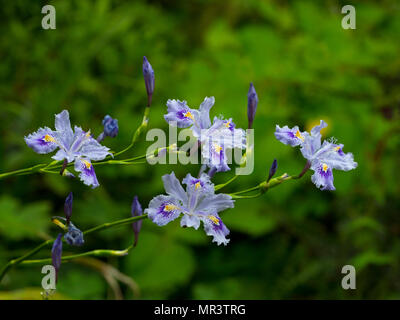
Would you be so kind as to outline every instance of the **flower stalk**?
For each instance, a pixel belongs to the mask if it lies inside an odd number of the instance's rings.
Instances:
[[[18,258],[10,260],[0,271],[0,283],[8,271],[12,268],[17,266],[26,260],[34,255],[42,249],[53,244],[56,239],[49,239],[40,244],[36,247],[24,255]],[[147,215],[140,215],[142,216],[132,217],[128,218],[119,220],[109,223],[105,223],[95,227],[87,230],[82,233],[86,235],[91,233],[96,232],[113,227],[132,223],[139,220],[147,218]],[[115,256],[119,254],[123,251],[115,250],[95,250],[90,253],[85,255],[93,255],[100,254],[105,252],[108,253],[113,252]],[[61,261],[70,260],[75,258],[82,257],[84,253],[78,255],[74,255],[74,257],[68,256],[62,258]],[[44,259],[48,262],[51,262],[51,259]],[[124,251],[128,249],[122,250]]]

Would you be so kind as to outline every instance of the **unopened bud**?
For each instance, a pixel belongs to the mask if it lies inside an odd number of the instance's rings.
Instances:
[[[135,196],[132,203],[131,209],[131,213],[133,217],[141,216],[143,212],[142,209],[142,208],[137,196]],[[133,228],[135,238],[134,242],[134,246],[136,246],[138,241],[138,237],[142,226],[142,220],[138,220],[138,221],[133,222],[132,226]]]
[[[267,182],[274,176],[277,170],[277,161],[278,160],[274,159],[269,171],[269,175],[267,181]]]
[[[155,82],[154,71],[151,65],[145,56],[143,58],[143,74],[147,93],[148,99],[148,106],[152,105],[151,104],[152,97],[154,90]]]
[[[61,265],[62,249],[62,233],[59,233],[56,239],[53,244],[52,249],[52,264],[56,271],[56,283],[58,280],[58,273]]]
[[[73,195],[72,192],[70,192],[65,201],[64,207],[64,211],[66,219],[66,224],[68,225],[70,221],[72,214],[73,199]]]
[[[248,93],[248,107],[247,111],[248,117],[248,129],[251,129],[252,127],[255,116],[258,103],[258,96],[255,90],[253,83],[250,83],[250,87]]]

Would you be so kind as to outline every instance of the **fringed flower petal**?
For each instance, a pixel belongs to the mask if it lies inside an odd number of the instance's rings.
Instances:
[[[76,171],[80,173],[79,176],[82,182],[86,185],[90,186],[94,188],[98,187],[99,185],[93,166],[89,159],[81,158],[75,160],[75,165],[74,167]]]

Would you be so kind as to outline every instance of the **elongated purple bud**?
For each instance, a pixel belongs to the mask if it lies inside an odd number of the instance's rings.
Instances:
[[[211,180],[212,177],[213,179],[213,177],[217,171],[217,168],[213,166],[213,167],[210,168],[208,172],[208,174]]]
[[[267,181],[267,182],[274,176],[277,170],[277,161],[278,160],[274,159],[269,171],[269,175]]]
[[[143,212],[142,209],[142,208],[137,196],[134,196],[131,209],[131,213],[133,217],[141,216]],[[138,220],[138,221],[133,222],[132,227],[133,227],[134,235],[135,235],[134,246],[136,246],[138,241],[138,237],[142,226],[142,220]]]
[[[52,249],[52,264],[56,271],[56,283],[58,280],[58,273],[61,265],[62,249],[62,233],[59,233],[56,239],[53,244]]]
[[[72,215],[73,197],[73,196],[72,192],[70,192],[65,201],[64,207],[64,211],[66,218],[66,225],[69,225],[70,220]]]
[[[148,106],[150,106],[151,105],[152,97],[154,91],[155,83],[154,71],[151,65],[145,56],[143,58],[143,74],[147,93],[148,99]]]
[[[248,128],[251,129],[252,127],[255,116],[258,103],[258,97],[254,87],[253,83],[250,83],[250,87],[248,93],[248,107],[247,111],[248,117]]]

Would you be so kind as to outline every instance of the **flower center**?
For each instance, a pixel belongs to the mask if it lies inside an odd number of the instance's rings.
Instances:
[[[165,204],[164,211],[169,212],[174,211],[172,210],[177,210],[178,208],[178,207],[172,204],[167,204],[166,206]]]
[[[216,225],[219,226],[220,223],[218,218],[214,217],[216,216],[209,215],[208,218],[209,219]]]
[[[195,185],[195,190],[196,190],[201,187],[201,183],[199,182],[198,181]]]
[[[86,160],[81,161],[83,162],[86,168],[86,169],[90,169],[91,167],[91,163]]]
[[[301,134],[299,130],[298,129],[295,135],[296,137],[303,141],[304,141],[304,138]]]
[[[327,164],[324,163],[322,167],[323,171],[326,172],[327,172],[328,168],[329,168]]]
[[[231,121],[227,121],[225,124],[226,127],[229,128],[231,123],[229,122]]]
[[[46,134],[43,139],[44,139],[45,142],[55,142],[55,139],[51,136],[47,134]]]
[[[214,148],[218,154],[222,149],[222,146],[219,145],[215,143],[214,146]]]
[[[184,117],[185,117],[193,120],[194,118],[191,112],[189,111],[188,111],[182,115],[184,115]]]

